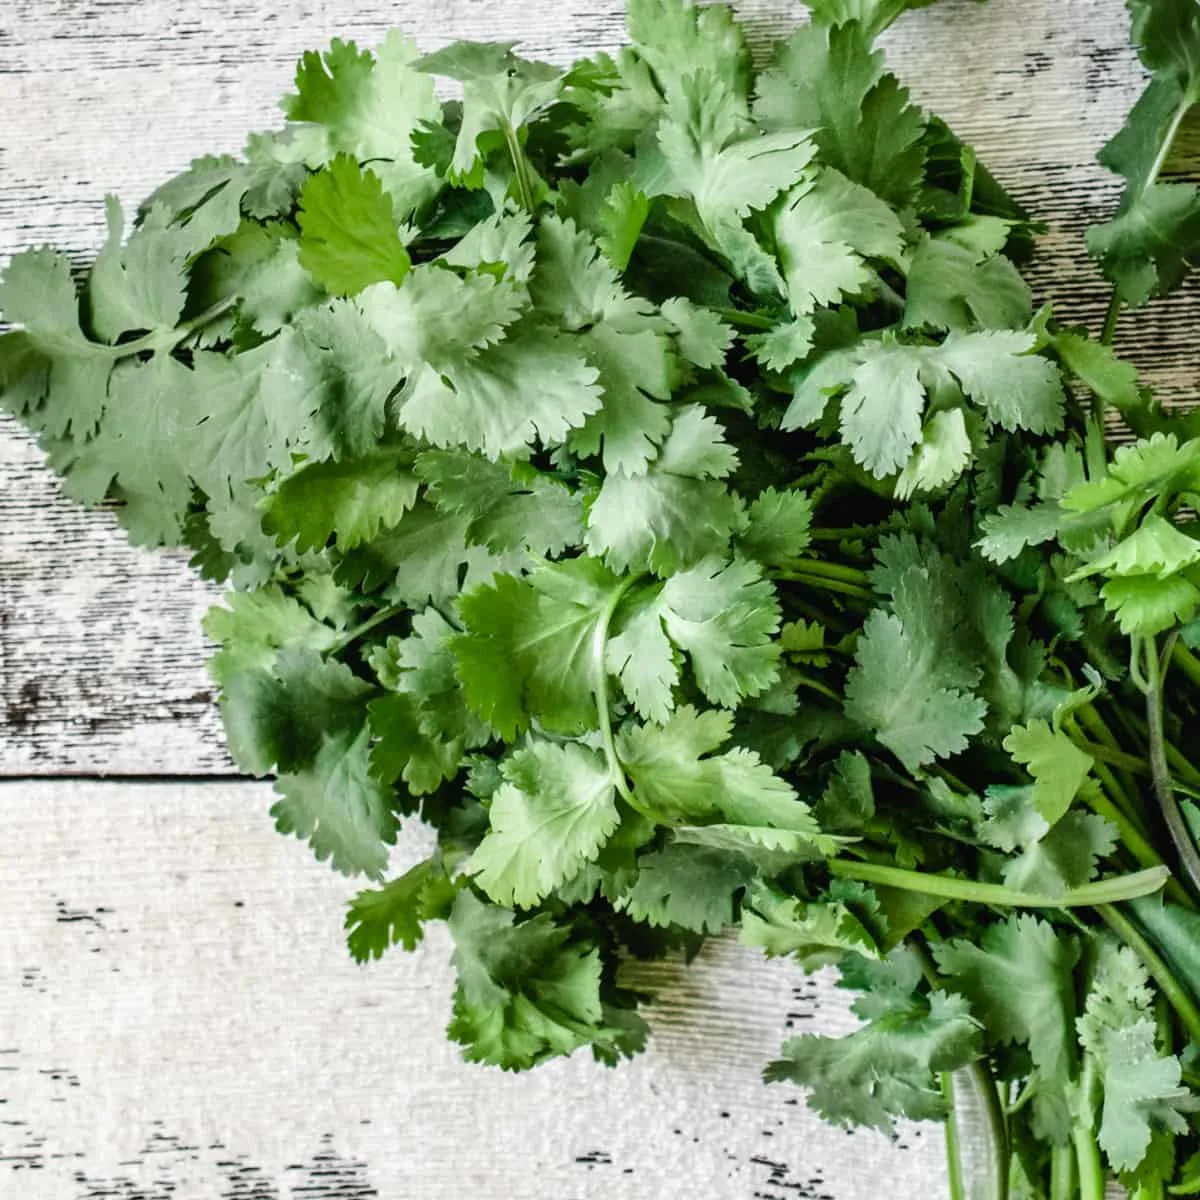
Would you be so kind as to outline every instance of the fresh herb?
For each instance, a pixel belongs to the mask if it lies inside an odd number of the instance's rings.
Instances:
[[[243,158],[203,159],[149,198],[130,231],[110,201],[110,241],[83,275],[52,249],[18,253],[0,282],[0,400],[39,435],[70,496],[111,505],[137,544],[189,546],[200,572],[233,588],[207,622],[231,752],[246,772],[276,779],[275,821],[339,870],[371,879],[347,915],[350,949],[360,962],[420,941],[428,921],[448,923],[458,975],[450,1033],[471,1059],[517,1070],[585,1046],[609,1064],[640,1049],[648,1032],[625,963],[685,951],[723,930],[807,970],[836,965],[864,1023],[853,1035],[793,1039],[766,1077],[798,1082],[829,1121],[889,1130],[899,1118],[946,1119],[952,1200],[964,1197],[954,1096],[975,1095],[992,1141],[990,1195],[1100,1200],[1111,1176],[1143,1199],[1197,1191],[1196,1055],[1200,1053],[1200,769],[1186,736],[1200,718],[1200,443],[1187,416],[1164,412],[1110,346],[1121,310],[1177,287],[1200,252],[1196,186],[1162,178],[1200,91],[1200,9],[1182,0],[1128,0],[1150,87],[1103,157],[1129,184],[1120,211],[1088,239],[1116,291],[1099,341],[1037,309],[1017,266],[1037,229],[950,128],[914,105],[873,42],[911,2],[824,0],[759,71],[731,14],[684,0],[630,0],[630,47],[559,70],[493,45],[457,44],[424,58],[396,33],[374,55],[342,42],[302,60],[283,131],[252,137]],[[400,822],[419,818],[437,833],[432,856],[401,874],[388,867]],[[1115,412],[1141,439],[1112,449],[1105,417]],[[434,76],[461,83],[461,100],[438,101]]]

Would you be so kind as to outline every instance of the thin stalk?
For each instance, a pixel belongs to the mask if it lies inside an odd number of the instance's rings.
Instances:
[[[834,859],[828,865],[832,875],[948,899],[1012,908],[1069,908],[1112,904],[1120,900],[1133,899],[1160,891],[1170,876],[1166,867],[1156,867],[1083,885],[1056,896],[1021,891],[1001,885],[871,863]]]
[[[776,328],[778,322],[760,315],[733,308],[726,308],[716,310],[719,317],[727,323],[743,328],[764,331],[770,331]]]
[[[949,1187],[949,1200],[967,1200],[964,1180],[956,1101],[952,1073],[944,1071],[941,1075],[941,1088],[946,1110],[944,1122],[945,1149]]]
[[[611,594],[596,624],[591,643],[594,697],[602,746],[617,792],[634,810],[641,811],[628,785],[623,766],[617,753],[611,722],[608,674],[606,661],[609,629],[613,615],[626,593],[638,581],[638,577],[630,577]]]
[[[1122,748],[1119,741],[1094,705],[1088,703],[1075,712],[1074,717],[1093,738],[1110,749],[1120,752]],[[1134,788],[1133,780],[1126,775],[1121,781],[1123,787],[1132,792]]]
[[[176,348],[193,333],[229,312],[237,303],[238,297],[228,297],[169,331],[160,330],[131,341],[110,346],[97,343],[93,348],[99,352],[105,352],[117,359],[148,351],[169,352]]]
[[[1176,640],[1172,650],[1171,660],[1188,678],[1195,686],[1200,687],[1200,660],[1180,640]]]
[[[1011,1151],[1005,1109],[999,1088],[983,1061],[977,1059],[963,1068],[961,1073],[969,1079],[983,1113],[991,1153],[995,1191],[990,1200],[1008,1200]],[[923,976],[932,989],[941,990],[944,985],[924,938],[938,935],[931,922],[923,936],[914,934],[905,941],[920,963]],[[950,1152],[952,1144],[957,1150],[958,1143],[957,1112],[953,1094],[953,1082],[948,1075],[942,1075],[943,1094],[947,1102],[947,1145],[948,1163],[956,1161]],[[955,1121],[953,1132],[949,1126]]]
[[[342,652],[349,646],[389,620],[408,611],[408,605],[393,605],[381,609],[370,618],[346,631],[336,639],[324,652],[328,655],[335,655]]]
[[[1112,346],[1115,339],[1116,330],[1122,307],[1122,303],[1118,289],[1114,288],[1105,316],[1100,338],[1101,345]],[[1103,415],[1103,402],[1097,397],[1100,404],[1099,415]]]
[[[1080,1200],[1106,1200],[1107,1181],[1094,1131],[1093,1095],[1097,1087],[1094,1060],[1090,1054],[1085,1056],[1079,1087],[1080,1094],[1086,1107],[1087,1121],[1077,1117],[1072,1126],[1072,1138],[1078,1170]]]
[[[1193,1041],[1200,1041],[1200,1011],[1190,995],[1178,981],[1166,963],[1136,925],[1119,908],[1106,904],[1097,907],[1097,913],[1122,942],[1136,953],[1169,1002]]]
[[[993,1163],[994,1200],[1008,1200],[1011,1153],[1007,1120],[997,1083],[980,1060],[969,1065],[966,1069],[982,1107]]]
[[[528,175],[528,163],[516,132],[507,121],[504,126],[504,137],[514,171],[514,178],[522,208],[531,213],[536,209],[532,185]]]
[[[808,575],[840,580],[866,588],[871,586],[870,573],[863,569],[844,565],[826,560],[803,558],[798,561],[798,570]]]
[[[1155,638],[1147,638],[1141,644],[1145,650],[1145,691],[1150,765],[1154,794],[1184,875],[1194,894],[1200,896],[1200,856],[1175,797],[1167,756],[1164,729],[1163,698],[1164,687],[1163,660],[1169,661],[1176,634],[1170,634],[1161,659]],[[1135,642],[1133,653],[1138,656],[1139,643]]]
[[[1049,1200],[1076,1200],[1075,1181],[1075,1152],[1070,1144],[1053,1146],[1051,1157],[1051,1170]]]
[[[875,600],[875,594],[872,590],[826,576],[799,571],[776,572],[774,578],[782,581],[803,584],[817,589],[858,599]]]
[[[825,697],[840,705],[843,701],[843,697],[820,681],[801,675],[795,678],[794,682],[800,687],[804,687]]]
[[[1130,821],[1123,811],[1118,809],[1106,793],[1097,789],[1083,789],[1081,797],[1095,813],[1114,825],[1122,843],[1142,868],[1162,867],[1163,861],[1152,845]]]
[[[1073,743],[1100,762],[1109,764],[1131,773],[1148,777],[1151,773],[1149,764],[1136,756],[1123,751],[1093,742],[1082,736],[1072,736]]]

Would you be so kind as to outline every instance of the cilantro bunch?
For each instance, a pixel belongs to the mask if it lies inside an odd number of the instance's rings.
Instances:
[[[72,497],[111,508],[137,544],[189,547],[198,571],[233,588],[206,620],[231,753],[246,772],[275,778],[274,822],[340,871],[369,877],[347,916],[351,952],[363,962],[445,920],[459,973],[450,1032],[469,1059],[517,1070],[584,1047],[611,1064],[645,1043],[634,960],[694,951],[724,930],[805,970],[836,967],[864,1025],[850,1036],[793,1038],[766,1078],[797,1082],[828,1121],[891,1130],[898,1117],[945,1120],[952,1200],[965,1197],[957,1101],[970,1091],[990,1133],[989,1195],[1100,1200],[1111,1176],[1143,1199],[1200,1192],[1195,1062],[1200,1050],[1200,764],[1186,737],[1200,717],[1200,429],[1161,407],[1109,347],[1121,310],[1179,286],[1200,251],[1200,192],[1162,177],[1200,90],[1200,10],[1186,0],[1128,0],[1150,86],[1103,160],[1129,181],[1122,209],[1088,239],[1116,291],[1099,341],[1037,309],[1020,271],[1037,227],[950,128],[914,105],[873,44],[906,0],[811,0],[812,17],[758,68],[730,12],[681,0],[629,0],[629,47],[561,69],[517,57],[510,46],[461,43],[424,57],[398,33],[373,54],[342,42],[302,60],[282,131],[251,137],[242,158],[203,158],[148,199],[130,230],[111,200],[108,243],[85,271],[48,248],[18,253],[0,281],[0,402],[35,432]],[[400,821],[420,819],[437,834],[432,854],[400,875],[388,866]],[[1112,449],[1107,431],[1115,415],[1140,439]]]

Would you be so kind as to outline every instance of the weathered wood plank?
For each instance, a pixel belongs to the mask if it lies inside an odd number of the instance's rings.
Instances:
[[[265,813],[268,789],[258,784],[136,785],[47,783],[0,785],[0,1116],[0,1195],[29,1200],[279,1200],[302,1197],[330,1200],[585,1200],[753,1200],[877,1200],[882,1179],[892,1195],[910,1200],[942,1194],[941,1135],[935,1127],[905,1128],[898,1148],[876,1134],[835,1131],[821,1124],[792,1088],[762,1085],[758,1073],[792,1029],[842,1031],[848,1024],[843,999],[778,963],[728,943],[717,944],[690,968],[659,968],[647,978],[665,991],[651,1018],[657,1031],[648,1054],[611,1072],[580,1056],[522,1077],[465,1065],[444,1038],[451,984],[447,939],[439,929],[414,956],[399,951],[366,969],[354,966],[341,943],[340,904],[354,889],[273,831]],[[416,856],[416,835],[397,854]]]
[[[0,15],[0,105],[14,117],[0,126],[0,259],[22,246],[51,241],[83,253],[94,249],[102,233],[102,193],[114,190],[130,206],[195,154],[238,149],[247,130],[276,123],[275,100],[287,87],[297,53],[338,33],[373,43],[399,18],[428,46],[456,36],[520,38],[529,52],[566,62],[580,49],[611,47],[621,41],[620,0],[413,0],[400,11],[384,0],[285,0],[266,11],[231,0],[15,0]],[[213,595],[177,560],[128,550],[104,513],[83,513],[57,498],[55,483],[11,422],[0,421],[0,774],[109,773],[223,773],[231,771],[209,696],[198,617]],[[1118,191],[1093,160],[1097,147],[1116,129],[1140,85],[1121,0],[995,0],[985,5],[951,0],[909,16],[887,39],[893,62],[916,94],[977,144],[997,173],[1051,228],[1032,278],[1040,298],[1053,299],[1066,316],[1096,326],[1108,297],[1082,251],[1083,228],[1111,210]],[[1199,293],[1195,288],[1126,324],[1121,343],[1168,398],[1188,398],[1197,372]],[[738,5],[759,41],[790,28],[800,9],[794,0],[746,0]]]

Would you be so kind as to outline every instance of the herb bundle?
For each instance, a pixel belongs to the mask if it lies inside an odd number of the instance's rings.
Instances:
[[[347,915],[351,952],[364,962],[446,920],[459,976],[449,1032],[470,1059],[518,1070],[586,1046],[604,1063],[637,1052],[648,1035],[624,963],[684,951],[725,930],[806,970],[836,966],[864,1024],[850,1036],[793,1038],[766,1078],[798,1083],[827,1120],[890,1130],[897,1118],[946,1119],[952,1200],[964,1197],[954,1088],[969,1086],[988,1119],[992,1197],[1100,1200],[1112,1176],[1139,1198],[1200,1194],[1200,849],[1200,762],[1186,740],[1200,712],[1200,428],[1161,407],[1109,347],[1120,312],[1180,286],[1200,248],[1200,192],[1160,178],[1200,89],[1200,8],[1190,0],[1127,0],[1150,85],[1102,160],[1128,181],[1122,208],[1088,243],[1116,290],[1099,341],[1035,305],[1020,272],[1037,228],[951,129],[913,104],[872,43],[911,1],[811,0],[813,15],[758,71],[730,13],[680,0],[629,0],[630,47],[558,70],[497,45],[460,43],[425,57],[396,33],[374,55],[342,41],[301,61],[283,131],[253,136],[242,158],[203,158],[148,199],[127,235],[119,204],[109,201],[110,239],[84,275],[48,248],[18,253],[0,281],[0,402],[36,432],[71,497],[111,505],[137,544],[189,546],[199,571],[234,588],[206,620],[231,753],[246,772],[275,778],[274,820],[339,870],[371,879]],[[398,878],[387,871],[400,820],[436,829],[434,854]],[[1111,447],[1105,417],[1116,415],[1138,440]],[[458,81],[462,99],[439,101],[435,78]]]

